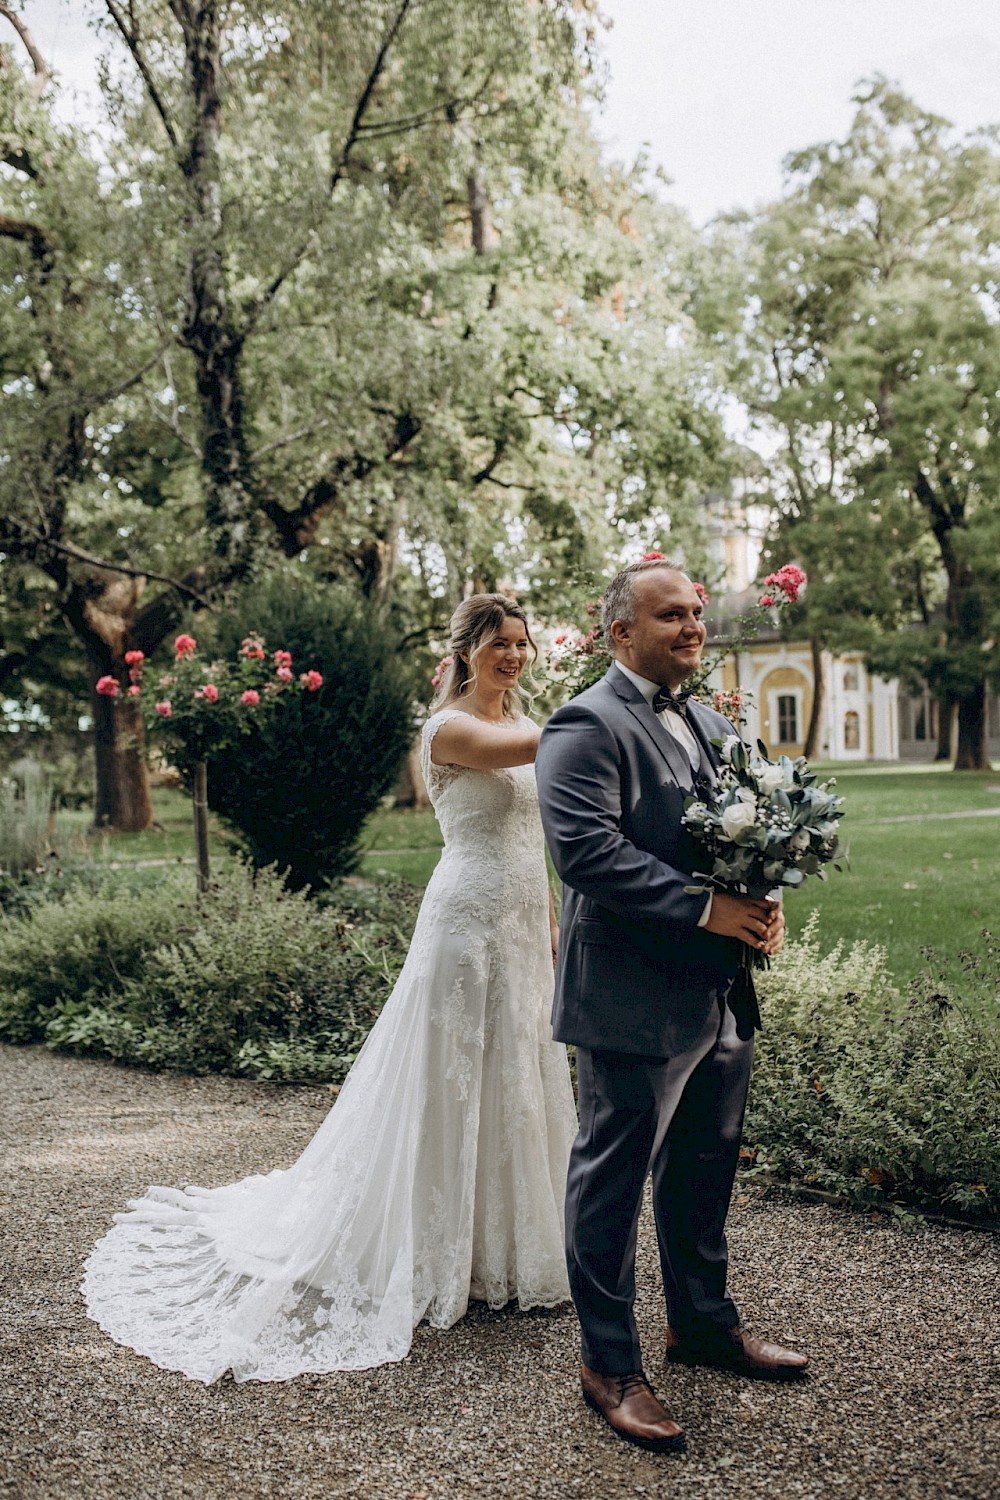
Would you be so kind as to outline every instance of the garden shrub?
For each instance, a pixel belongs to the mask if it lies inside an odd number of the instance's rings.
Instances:
[[[990,939],[986,961],[968,960],[963,995],[945,993],[928,954],[928,968],[901,996],[887,971],[884,951],[864,942],[820,955],[814,914],[798,941],[788,946],[759,981],[765,1030],[759,1035],[743,1154],[760,1170],[844,1195],[855,1203],[889,1203],[994,1219],[1000,1214],[1000,1035],[994,1020],[1000,977],[1000,952]]]
[[[0,1039],[21,1042],[49,1040],[49,1025],[69,1007],[85,1010],[96,1004],[121,1003],[127,983],[143,973],[148,955],[159,944],[176,935],[184,923],[192,920],[193,901],[185,901],[179,884],[163,880],[161,871],[161,893],[153,900],[148,890],[127,890],[117,881],[105,881],[94,890],[75,885],[58,901],[28,901],[19,918],[0,918]],[[183,882],[186,893],[190,885],[189,878]]]
[[[195,903],[187,870],[131,891],[109,882],[73,885],[57,900],[30,902],[18,918],[0,917],[0,1040],[28,1042],[143,1066],[288,1081],[341,1081],[386,999],[404,959],[422,892],[396,880],[367,887],[345,880],[312,901],[284,885],[273,870],[225,869],[205,899]],[[964,996],[944,991],[929,968],[903,995],[895,988],[880,948],[863,942],[822,955],[813,921],[759,979],[765,1030],[759,1035],[743,1155],[751,1175],[764,1173],[841,1194],[850,1201],[997,1219],[1000,1193],[997,1105],[1000,1077],[1000,1036],[992,1019],[1000,980],[1000,950],[990,940],[985,961],[968,960]]]
[[[392,786],[414,734],[414,681],[395,635],[366,601],[348,589],[331,588],[319,595],[281,575],[259,588],[241,593],[239,616],[224,617],[216,626],[212,646],[221,655],[233,656],[251,628],[263,637],[269,649],[280,647],[291,652],[295,671],[304,666],[317,668],[324,678],[321,690],[291,700],[264,723],[237,738],[209,761],[208,792],[210,808],[240,832],[255,865],[277,865],[293,888],[320,888],[357,865],[359,838],[364,822]]]
[[[393,881],[363,893],[343,884],[320,905],[287,888],[272,869],[252,873],[241,867],[223,873],[211,891],[196,904],[187,879],[165,883],[155,897],[110,888],[31,908],[27,915],[0,928],[0,1039],[17,1042],[43,1041],[52,1048],[152,1067],[300,1081],[339,1081],[346,1073],[391,988],[403,960],[421,892]]]

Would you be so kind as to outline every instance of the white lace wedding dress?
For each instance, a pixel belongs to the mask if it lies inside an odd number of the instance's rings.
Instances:
[[[546,870],[532,765],[488,772],[432,765],[429,746],[438,727],[457,711],[445,709],[427,721],[422,742],[423,768],[446,845],[427,889],[402,973],[324,1123],[293,1167],[219,1188],[152,1188],[122,1214],[88,1259],[83,1289],[89,1314],[114,1338],[165,1367],[209,1383],[231,1369],[236,1379],[283,1380],[301,1373],[366,1368],[405,1357],[420,1319],[445,1329],[464,1315],[470,1296],[497,1308],[515,1297],[522,1308],[554,1305],[569,1297],[564,1258],[563,1204],[567,1159],[577,1125],[564,1048],[551,1040],[549,1017],[552,983]]]

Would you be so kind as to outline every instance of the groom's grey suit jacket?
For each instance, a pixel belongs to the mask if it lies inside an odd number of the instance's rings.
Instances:
[[[697,927],[707,896],[687,893],[697,858],[696,848],[680,821],[696,775],[682,746],[661,722],[637,687],[614,665],[604,679],[555,712],[543,731],[535,763],[541,812],[551,856],[563,884],[563,904],[553,1017],[554,1038],[584,1047],[667,1057],[686,1051],[702,1033],[710,1011],[727,992],[739,968],[740,943]],[[713,710],[691,699],[686,715],[701,748],[702,774],[715,775],[720,753],[709,741],[735,733],[732,724]],[[751,987],[738,1015],[741,1033],[749,1034],[759,1021]]]

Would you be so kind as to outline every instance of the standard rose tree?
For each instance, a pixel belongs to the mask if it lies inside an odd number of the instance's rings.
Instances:
[[[253,632],[243,639],[235,662],[220,660],[205,662],[198,657],[196,639],[187,633],[178,635],[174,644],[175,659],[171,670],[157,677],[155,692],[144,692],[145,658],[141,650],[126,653],[130,682],[128,694],[141,700],[149,731],[192,788],[199,892],[206,890],[209,878],[207,818],[207,765],[238,737],[252,731],[272,715],[280,713],[292,697],[317,693],[323,684],[322,674],[313,668],[295,675],[291,653],[280,648],[269,653],[262,638]],[[97,691],[115,697],[120,689],[118,681],[108,676],[97,683]]]
[[[768,615],[797,602],[807,581],[807,574],[794,563],[787,563],[766,578],[757,604],[736,620],[737,633],[712,654],[704,657],[697,671],[684,684],[694,697],[706,699],[708,678],[724,660],[754,640]],[[574,697],[600,679],[610,666],[612,659],[604,641],[600,620],[602,599],[587,603],[586,611],[593,621],[584,631],[562,633],[556,636],[549,658],[550,669],[567,687]],[[715,693],[715,707],[727,717],[743,723],[745,707],[750,695],[743,691]],[[705,607],[711,600],[703,585],[695,580],[692,585]],[[651,551],[643,554],[643,562],[664,559],[663,552]]]

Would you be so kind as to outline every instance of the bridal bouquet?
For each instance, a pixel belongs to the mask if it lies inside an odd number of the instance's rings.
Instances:
[[[698,884],[687,888],[690,893],[717,891],[761,899],[777,887],[798,887],[811,874],[825,880],[824,866],[844,856],[837,832],[845,798],[834,793],[834,779],[820,783],[804,757],[769,759],[760,740],[755,753],[735,734],[720,741],[722,765],[716,784],[703,786],[686,801],[682,822],[711,867],[695,874]],[[767,968],[767,956],[744,945],[744,962]]]

